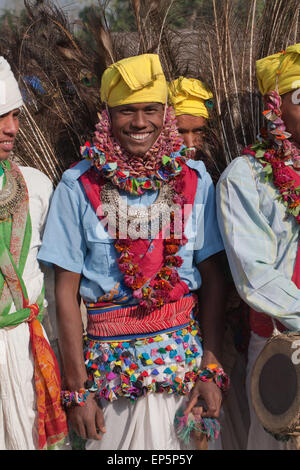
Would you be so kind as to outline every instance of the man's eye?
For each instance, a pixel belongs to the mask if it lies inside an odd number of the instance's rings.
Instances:
[[[124,115],[132,114],[134,112],[132,110],[128,109],[123,109],[125,110],[121,110],[120,113]]]

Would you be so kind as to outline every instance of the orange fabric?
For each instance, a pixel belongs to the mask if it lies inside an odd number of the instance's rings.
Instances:
[[[50,449],[57,444],[62,443],[68,432],[66,414],[62,408],[60,395],[61,387],[60,374],[56,358],[48,342],[44,336],[42,327],[40,323],[36,318],[29,322],[31,344],[34,360],[34,369],[36,393],[37,398],[38,420],[39,442],[39,450],[45,450]]]

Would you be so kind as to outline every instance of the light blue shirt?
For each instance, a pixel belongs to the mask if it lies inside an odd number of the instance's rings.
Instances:
[[[222,175],[217,186],[217,210],[219,224],[232,274],[238,293],[245,302],[258,312],[265,312],[281,322],[290,330],[300,331],[300,291],[292,280],[299,241],[299,228],[294,217],[287,215],[285,206],[278,198],[279,193],[273,184],[265,181],[263,167],[256,158],[249,156],[245,156],[234,159]]]
[[[37,259],[48,265],[56,265],[69,271],[82,274],[80,289],[80,294],[85,301],[92,302],[107,300],[114,302],[134,303],[131,297],[131,291],[123,282],[123,275],[118,268],[117,259],[118,255],[114,247],[114,239],[110,237],[92,207],[79,180],[80,176],[90,168],[90,161],[82,161],[78,164],[64,173],[61,181],[55,191],[52,201],[44,234],[42,246]],[[209,257],[223,250],[223,244],[218,228],[215,205],[215,190],[211,179],[202,162],[189,160],[188,166],[195,169],[198,175],[197,189],[193,208],[186,225],[185,232],[189,242],[184,246],[180,247],[178,254],[183,260],[183,264],[178,270],[181,279],[185,281],[191,291],[197,290],[201,285],[201,278],[197,265]],[[134,196],[126,194],[128,205],[136,204],[147,206],[151,205],[158,195],[158,191],[150,191],[140,196]]]

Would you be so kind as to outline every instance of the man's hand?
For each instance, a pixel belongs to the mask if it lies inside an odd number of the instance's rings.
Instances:
[[[203,339],[202,343],[203,353],[201,364],[201,370],[210,364],[216,364],[221,367],[220,362],[224,329],[224,316],[226,293],[226,286],[223,273],[222,265],[223,253],[218,253],[206,259],[198,265],[202,280],[202,284],[199,294],[199,316],[198,318],[202,332]],[[216,418],[219,416],[222,402],[222,393],[218,386],[213,382],[203,382],[198,379],[189,396],[189,401],[185,413],[193,412],[193,414],[197,415],[201,414],[202,417],[209,417]],[[198,399],[204,401],[206,405],[206,410],[201,406],[197,406]]]
[[[81,276],[80,274],[67,271],[57,266],[55,267],[56,283],[56,296],[57,318],[59,345],[63,365],[64,377],[64,386],[66,390],[78,390],[84,387],[84,383],[88,379],[84,360],[82,344],[83,340],[83,336],[82,317],[80,307],[79,289]],[[83,407],[75,406],[68,409],[68,418],[72,427],[77,434],[84,439],[101,439],[101,433],[105,432],[105,425],[102,411],[94,399],[93,393],[90,393]]]
[[[86,401],[84,406],[74,406],[69,409],[67,413],[69,421],[73,430],[83,439],[90,439],[101,440],[102,434],[106,432],[104,420],[103,413],[102,409],[98,406],[94,398],[92,392],[88,397]]]
[[[189,400],[184,414],[189,414],[191,411],[196,417],[200,416],[205,417],[218,418],[220,413],[222,401],[222,393],[219,387],[213,382],[204,382],[198,379],[195,384],[189,395]],[[197,406],[199,399],[205,402],[206,407],[201,406]]]

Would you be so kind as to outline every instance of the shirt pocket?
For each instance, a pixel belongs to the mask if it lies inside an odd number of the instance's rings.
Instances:
[[[86,259],[86,263],[89,269],[97,273],[102,274],[107,274],[113,271],[118,271],[117,256],[117,252],[114,246],[115,240],[109,237],[109,236],[105,230],[97,224],[96,226],[90,226],[85,228],[85,233],[86,243],[88,250]]]

